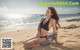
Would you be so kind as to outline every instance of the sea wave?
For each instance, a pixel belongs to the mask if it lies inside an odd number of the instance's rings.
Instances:
[[[45,15],[41,14],[37,14],[35,15],[31,15],[28,17],[26,16],[25,18],[24,16],[20,18],[12,18],[12,19],[8,17],[9,18],[3,17],[5,16],[0,16],[0,30],[8,30],[15,29],[13,30],[19,29],[23,29],[28,28],[26,29],[31,28],[35,27],[33,26],[37,27],[40,21],[40,19]],[[61,14],[60,16],[59,14],[60,20],[64,20],[76,18],[80,18],[80,14],[75,14],[77,15],[73,14]]]

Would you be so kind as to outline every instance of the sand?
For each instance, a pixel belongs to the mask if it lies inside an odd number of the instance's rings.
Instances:
[[[32,49],[25,49],[28,50],[80,50],[80,27],[76,27],[78,28],[72,28],[68,29],[64,28],[59,28],[58,31],[58,41],[64,43],[62,44],[64,45],[56,46],[53,44],[52,44],[48,46],[39,46]],[[13,31],[8,32],[0,33],[0,39],[3,37],[12,37],[13,39],[13,48],[10,50],[24,50],[23,45],[23,41],[24,41],[32,37],[35,37],[37,33],[37,27],[33,27],[35,28],[25,29]],[[68,27],[73,24],[77,26],[80,26],[80,21],[78,22],[75,21],[67,22],[63,20],[64,21],[60,21],[61,27]],[[51,28],[49,32],[52,32],[52,30]],[[5,50],[3,49],[1,49],[0,47],[0,50]],[[8,50],[8,49],[4,49],[6,50]],[[1,44],[1,40],[0,42]]]

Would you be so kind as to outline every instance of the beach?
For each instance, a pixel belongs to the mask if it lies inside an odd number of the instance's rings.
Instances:
[[[71,19],[69,20],[63,20],[59,22],[61,26],[62,27],[58,29],[58,41],[63,43],[63,44],[59,46],[54,46],[56,45],[52,44],[48,46],[40,46],[30,49],[25,49],[28,50],[80,50],[80,19],[79,21],[75,21],[78,19],[74,20],[76,19],[72,20]],[[31,38],[31,37],[35,37],[37,33],[37,26],[33,26],[32,28],[17,30],[13,31],[3,32],[1,33],[0,31],[0,36],[1,34],[0,39],[3,37],[9,37],[13,38],[13,48],[10,50],[24,50],[23,45],[23,41],[24,41]],[[53,32],[52,29],[52,27],[49,31],[49,32]],[[1,49],[0,47],[0,50],[4,50],[4,49]],[[5,49],[5,50],[9,50],[10,49]],[[1,44],[1,40],[0,42]]]

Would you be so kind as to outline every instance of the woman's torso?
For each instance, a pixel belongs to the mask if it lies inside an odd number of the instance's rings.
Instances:
[[[47,26],[48,28],[48,30],[45,29],[41,27],[40,35],[43,36],[45,36],[48,32],[52,26],[51,18],[47,20],[45,19],[44,18],[42,22],[44,22],[41,24],[45,25],[43,24],[49,25]],[[48,24],[46,24],[46,23],[47,23]]]

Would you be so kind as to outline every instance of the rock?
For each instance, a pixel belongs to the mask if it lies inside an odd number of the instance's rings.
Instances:
[[[73,24],[69,26],[68,25],[68,29],[72,28],[76,28],[79,27]]]
[[[80,26],[77,26],[74,24],[71,25],[66,27],[62,27],[60,28],[66,29],[70,29],[79,28]]]
[[[79,22],[80,20],[80,18],[75,18],[77,19],[71,19],[65,20],[68,22],[74,21]]]

